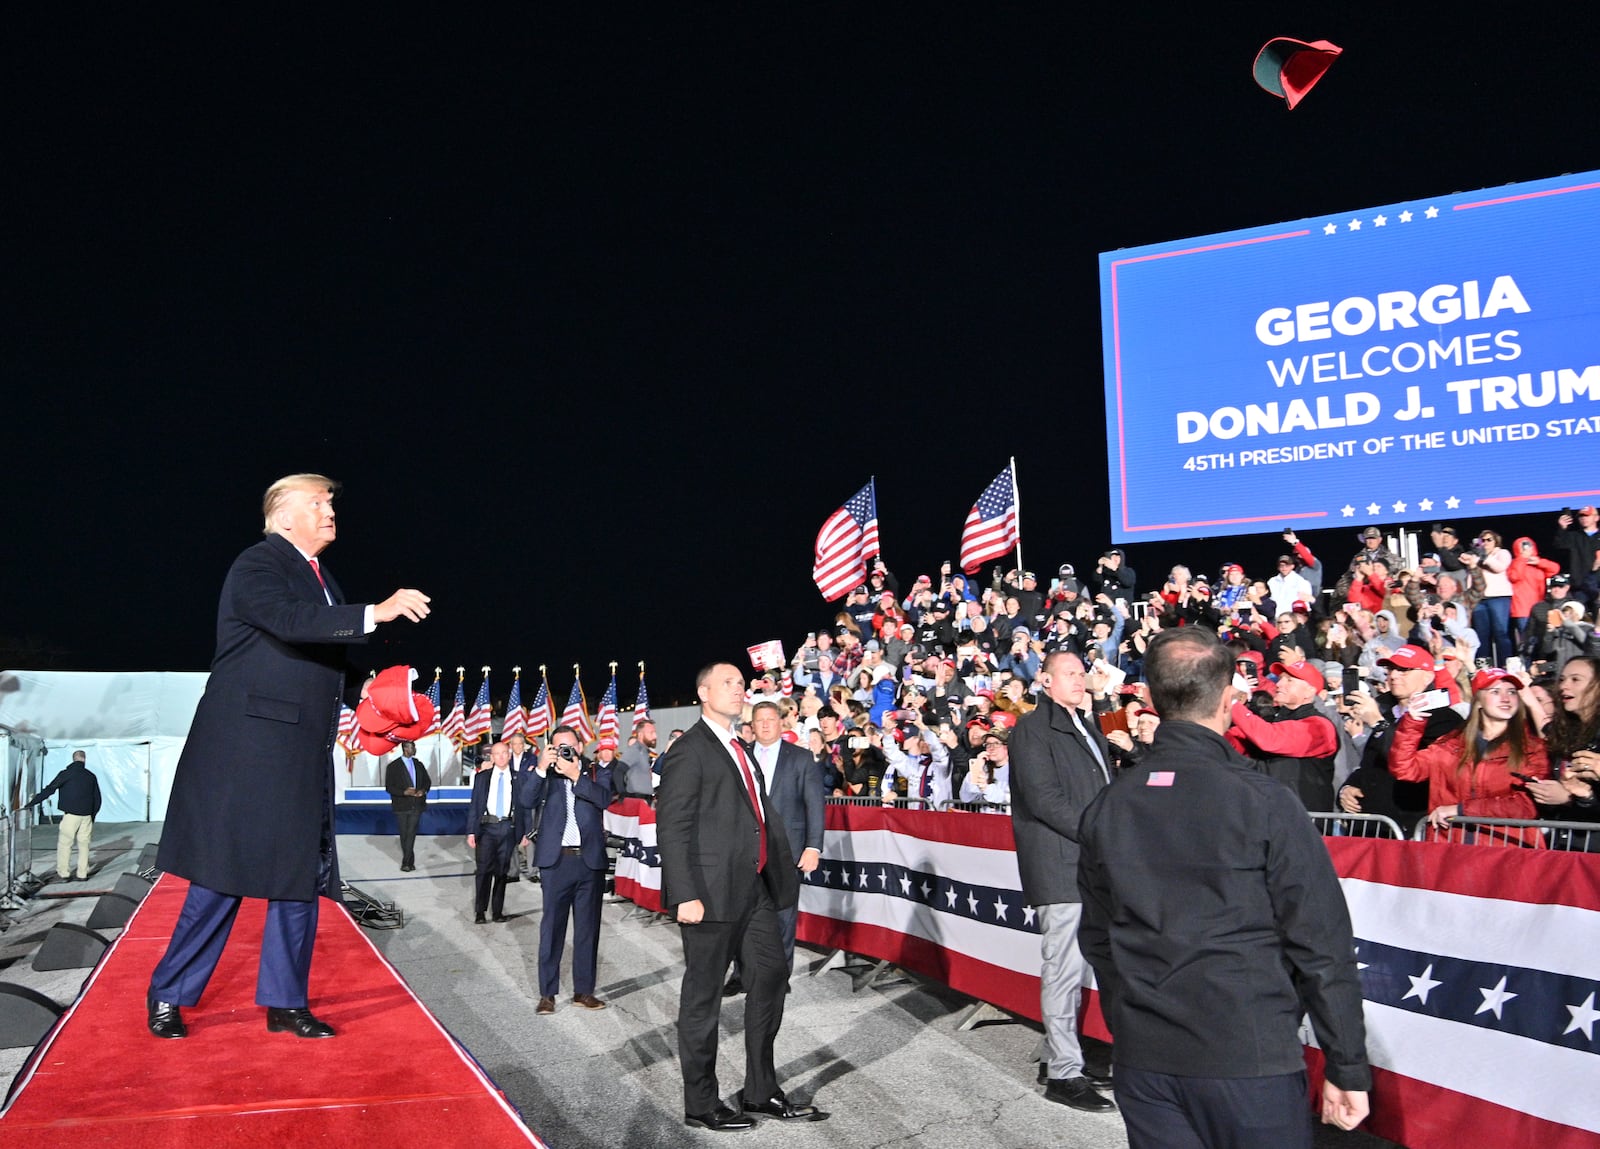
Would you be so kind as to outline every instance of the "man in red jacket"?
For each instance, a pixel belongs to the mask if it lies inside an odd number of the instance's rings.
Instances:
[[[1308,811],[1328,811],[1334,809],[1333,774],[1339,743],[1336,726],[1315,705],[1325,686],[1323,670],[1311,663],[1303,661],[1290,664],[1274,663],[1270,671],[1276,676],[1275,707],[1264,715],[1256,714],[1240,699],[1231,706],[1232,725],[1227,733],[1227,739],[1262,771],[1294,788]]]

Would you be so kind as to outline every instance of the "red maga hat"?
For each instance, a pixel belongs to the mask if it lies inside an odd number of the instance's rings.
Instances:
[[[389,668],[379,673],[368,686],[367,695],[356,708],[358,728],[357,736],[364,749],[373,754],[385,753],[401,742],[413,741],[427,732],[435,716],[435,708],[427,696],[410,690],[417,673],[412,667],[403,665]]]
[[[1253,74],[1258,85],[1268,92],[1284,99],[1291,111],[1320,80],[1343,49],[1325,40],[1307,42],[1281,36],[1268,41],[1260,50],[1253,64]]]
[[[1478,671],[1471,680],[1471,688],[1474,694],[1480,692],[1501,681],[1508,681],[1519,690],[1524,689],[1526,684],[1523,680],[1503,668],[1495,667],[1489,667]]]
[[[1312,686],[1320,692],[1326,687],[1325,673],[1319,668],[1306,661],[1291,663],[1274,663],[1271,668],[1271,673],[1281,678],[1285,675],[1298,679]]]
[[[1432,672],[1436,670],[1435,662],[1428,651],[1416,645],[1408,644],[1399,647],[1387,656],[1377,660],[1377,665],[1401,670],[1422,669]]]

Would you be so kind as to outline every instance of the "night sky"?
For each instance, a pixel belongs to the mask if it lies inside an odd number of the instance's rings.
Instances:
[[[513,665],[549,664],[559,703],[580,661],[592,706],[615,659],[626,705],[642,658],[658,704],[690,694],[694,667],[773,636],[792,643],[828,614],[810,579],[811,546],[822,519],[875,474],[885,558],[904,583],[955,556],[963,518],[982,487],[1016,455],[1028,566],[1089,565],[1108,543],[1097,252],[1597,167],[1596,6],[1521,4],[1480,17],[1407,5],[1353,15],[1349,6],[1191,5],[1157,20],[1148,6],[974,5],[581,5],[405,19],[372,7],[346,23],[249,22],[225,5],[170,19],[125,6],[27,5],[7,13],[5,42],[4,498],[0,665],[93,669],[204,669],[211,657],[217,592],[228,563],[258,536],[260,493],[279,474],[310,469],[342,479],[339,541],[325,557],[355,601],[417,585],[435,598],[431,620],[383,628],[375,662],[476,667],[491,663],[499,699]],[[1346,53],[1295,112],[1254,86],[1249,64],[1272,35],[1334,40]],[[1144,586],[1180,557],[1202,570],[1234,557],[1263,572],[1280,546],[1269,536],[1131,547]],[[1306,534],[1335,564],[1356,547],[1351,530]]]

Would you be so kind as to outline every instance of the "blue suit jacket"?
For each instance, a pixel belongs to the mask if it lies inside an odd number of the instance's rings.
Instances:
[[[804,848],[822,849],[825,809],[822,773],[809,752],[790,742],[779,741],[775,770],[765,780],[769,805],[781,816],[791,850],[793,862],[797,864]]]
[[[494,769],[486,768],[474,774],[467,826],[467,834],[478,835],[481,819],[490,807],[490,786],[494,777]],[[507,786],[511,821],[515,838],[518,842],[527,832],[527,812],[519,805],[516,775],[507,769]]]
[[[524,824],[537,826],[538,836],[534,847],[533,864],[543,868],[559,864],[567,818],[566,779],[552,769],[546,775],[533,770],[524,774],[517,800],[530,817]],[[575,798],[574,807],[580,834],[582,860],[591,870],[604,870],[607,864],[603,812],[616,796],[611,768],[584,762],[579,778],[572,786]]]

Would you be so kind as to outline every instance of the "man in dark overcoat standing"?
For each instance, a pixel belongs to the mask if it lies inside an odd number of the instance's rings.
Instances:
[[[345,647],[363,642],[377,625],[402,617],[418,622],[430,612],[426,594],[403,588],[379,604],[348,604],[317,556],[335,539],[334,482],[321,475],[297,474],[280,479],[267,490],[263,504],[265,538],[238,556],[224,581],[218,611],[217,646],[209,678],[174,776],[156,867],[189,880],[190,887],[167,951],[154,970],[147,997],[148,1026],[156,1037],[181,1038],[188,1033],[180,1009],[198,1003],[217,964],[243,896],[268,899],[255,1002],[267,1008],[267,1030],[305,1037],[330,1037],[335,1032],[308,1009],[308,981],[320,896],[340,897],[333,823],[333,746],[344,688]]]

